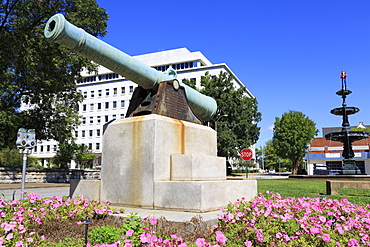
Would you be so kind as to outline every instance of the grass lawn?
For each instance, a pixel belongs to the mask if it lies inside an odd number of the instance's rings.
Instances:
[[[259,193],[263,193],[267,191],[279,193],[283,197],[325,197],[337,199],[346,198],[351,202],[355,204],[370,204],[370,190],[362,189],[339,189],[339,195],[326,195],[326,181],[297,180],[269,180],[257,180],[258,185],[257,188]]]

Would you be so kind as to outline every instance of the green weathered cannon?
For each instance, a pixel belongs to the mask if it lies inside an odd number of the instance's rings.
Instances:
[[[156,70],[145,64],[133,58],[125,53],[98,39],[65,20],[64,16],[60,14],[56,14],[48,20],[44,32],[46,39],[50,42],[55,42],[66,47],[75,52],[93,61],[134,82],[147,92],[144,97],[157,93],[160,87],[161,82],[168,82],[174,88],[173,92],[177,92],[180,87],[185,92],[186,98],[182,101],[187,102],[195,116],[202,121],[208,121],[216,113],[217,109],[216,101],[212,98],[204,95],[182,83],[176,80],[176,71],[171,68],[164,73]],[[171,102],[166,101],[167,96],[161,101],[163,105],[167,105],[166,109]],[[174,114],[168,114],[169,117]],[[179,97],[172,97],[177,99]],[[174,107],[177,109],[180,107]]]

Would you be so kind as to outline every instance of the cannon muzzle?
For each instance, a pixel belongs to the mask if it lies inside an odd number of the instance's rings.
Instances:
[[[44,35],[49,42],[54,42],[66,47],[75,52],[93,61],[134,82],[147,90],[156,90],[161,82],[175,79],[176,71],[170,70],[165,73],[156,70],[108,44],[87,33],[82,29],[75,26],[67,21],[62,14],[56,14],[49,19],[44,30]],[[180,82],[180,85],[184,87],[189,105],[194,114],[200,119],[204,121],[210,120],[215,114],[217,110],[217,106],[216,101],[212,98],[204,95]]]

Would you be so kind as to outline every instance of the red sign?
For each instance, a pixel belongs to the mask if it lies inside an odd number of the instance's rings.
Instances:
[[[244,160],[248,161],[249,159],[250,161],[253,156],[253,152],[249,149],[243,149],[240,153],[240,157]]]

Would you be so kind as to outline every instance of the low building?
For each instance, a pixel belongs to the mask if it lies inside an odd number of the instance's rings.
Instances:
[[[307,164],[307,175],[322,175],[326,174],[331,175],[339,174],[342,169],[342,163],[343,159],[342,155],[343,149],[343,143],[335,141],[327,140],[323,137],[319,137],[314,139],[310,144],[308,151],[305,157]],[[356,163],[362,174],[370,175],[370,138],[366,138],[352,143],[352,146],[355,156]],[[342,127],[332,127],[328,128],[322,128],[323,136],[329,133],[334,132],[340,131]],[[350,128],[370,128],[370,126],[364,126],[362,121],[359,126],[353,126]]]

